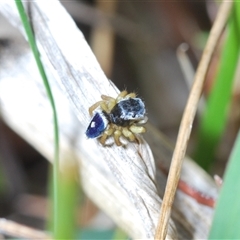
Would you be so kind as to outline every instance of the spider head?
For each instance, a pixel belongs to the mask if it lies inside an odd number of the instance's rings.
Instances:
[[[137,122],[143,120],[145,117],[146,112],[144,103],[143,102],[140,98],[129,98],[119,101],[114,107],[109,115],[110,121],[115,124],[118,125],[122,126],[126,126],[133,122]]]

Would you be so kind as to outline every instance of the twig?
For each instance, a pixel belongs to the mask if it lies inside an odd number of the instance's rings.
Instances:
[[[204,81],[206,74],[212,55],[217,44],[219,38],[224,28],[231,10],[233,2],[225,0],[222,4],[219,9],[217,17],[213,26],[211,30],[210,35],[205,48],[198,68],[195,76],[195,80],[191,91],[188,100],[182,119],[179,131],[176,145],[175,150],[173,154],[171,166],[164,196],[157,228],[155,236],[155,239],[165,239],[167,231],[172,206],[180,175],[182,163],[184,158],[188,142],[192,127],[192,125],[195,115],[197,109],[197,105],[202,91]]]

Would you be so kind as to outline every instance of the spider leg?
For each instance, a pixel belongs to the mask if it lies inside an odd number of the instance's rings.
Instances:
[[[89,108],[89,113],[91,117],[93,115],[93,111],[102,104],[103,101],[99,101],[94,104]]]
[[[107,112],[110,113],[112,109],[113,109],[116,104],[116,100],[113,98],[109,96],[103,95],[101,97],[104,101],[102,102],[105,102],[107,106],[108,109]]]
[[[101,109],[108,113],[110,112],[109,107],[108,107],[106,102],[102,101],[102,103],[100,103],[100,105]]]
[[[148,120],[148,118],[146,115],[144,118],[140,120],[135,123],[137,126],[145,124]]]
[[[136,96],[136,94],[134,93],[130,93],[128,94],[123,98],[135,98]]]
[[[126,98],[124,97],[128,94],[126,90],[122,91],[118,96],[117,95],[116,102],[118,102],[124,98]]]
[[[105,95],[101,95],[101,98],[105,101],[114,101],[116,100],[112,97]]]
[[[132,132],[126,127],[122,129],[122,131],[123,135],[131,141],[134,141],[135,139],[135,135],[132,133],[134,132]]]
[[[100,139],[100,143],[103,145],[104,145],[107,138],[113,134],[114,129],[110,127],[106,130],[105,130],[103,134]]]
[[[127,94],[129,93],[125,90],[123,91],[117,96],[116,101],[117,102],[118,102],[125,98],[135,98],[136,96],[136,94],[135,93],[131,93]]]
[[[140,126],[133,125],[129,127],[129,130],[134,133],[138,133],[136,134],[141,133],[147,132],[146,131],[146,129],[144,127]]]
[[[115,130],[114,133],[114,139],[117,146],[121,146],[122,144],[120,141],[120,137],[122,134],[123,133],[119,130]]]
[[[110,113],[115,106],[116,105],[116,101],[114,100],[115,101],[110,101],[108,104],[109,111]]]

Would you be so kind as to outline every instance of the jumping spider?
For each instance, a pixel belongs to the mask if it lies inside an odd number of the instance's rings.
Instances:
[[[107,138],[113,135],[116,145],[121,146],[122,142],[120,141],[120,137],[123,136],[131,141],[136,140],[136,134],[142,133],[146,131],[142,125],[146,123],[147,121],[145,106],[143,102],[140,98],[137,98],[135,93],[129,93],[126,91],[122,91],[117,97],[116,99],[105,95],[101,96],[102,100],[92,105],[89,109],[90,116],[93,116],[88,127],[86,131],[86,136],[89,138],[96,138],[100,137],[100,144],[105,145]]]

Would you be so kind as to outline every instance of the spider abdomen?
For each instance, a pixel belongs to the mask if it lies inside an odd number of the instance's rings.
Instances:
[[[102,134],[107,127],[108,123],[107,117],[103,111],[97,111],[93,117],[87,129],[86,134],[89,138],[95,138]]]

